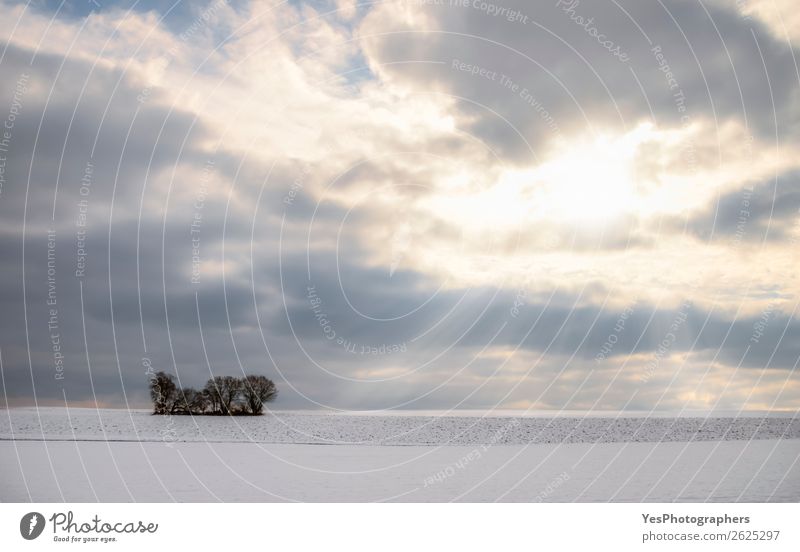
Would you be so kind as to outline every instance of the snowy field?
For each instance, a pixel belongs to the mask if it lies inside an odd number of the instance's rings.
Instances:
[[[559,415],[478,415],[474,413],[440,416],[425,414],[355,415],[273,412],[261,417],[161,417],[141,411],[45,408],[0,410],[0,500],[5,501],[616,501],[800,501],[800,422],[790,415],[704,416]]]

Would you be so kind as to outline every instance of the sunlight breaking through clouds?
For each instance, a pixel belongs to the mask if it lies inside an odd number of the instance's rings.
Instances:
[[[289,407],[556,407],[571,396],[570,381],[591,372],[592,346],[603,342],[619,313],[635,302],[642,311],[626,329],[626,343],[597,368],[608,375],[624,360],[635,375],[653,358],[667,323],[687,300],[694,309],[650,387],[665,386],[667,407],[712,407],[716,389],[736,373],[723,402],[733,408],[798,408],[797,381],[792,375],[800,327],[796,321],[798,217],[800,213],[800,91],[795,49],[799,29],[790,2],[624,3],[628,17],[613,7],[580,6],[627,56],[616,56],[555,3],[506,2],[520,16],[511,21],[474,7],[420,2],[214,2],[177,9],[133,8],[127,3],[71,12],[4,2],[0,67],[7,84],[29,74],[4,159],[0,226],[3,353],[9,404],[28,403],[33,394],[30,372],[43,401],[116,401],[127,389],[134,404],[145,400],[145,383],[136,371],[145,352],[190,381],[257,366],[288,387],[282,398]],[[55,231],[58,306],[69,379],[52,382],[52,341],[46,329],[47,230]],[[571,400],[575,407],[621,407],[641,382],[627,374],[609,391],[591,384]],[[85,276],[75,277],[75,220],[84,208],[87,235]],[[723,336],[732,327],[747,344],[750,328],[768,310],[767,339],[747,350]],[[95,167],[90,195],[83,197],[78,184],[88,162]],[[13,88],[0,92],[1,118],[15,105]],[[97,398],[89,398],[87,353],[96,370]],[[640,408],[656,407],[657,392],[639,394]],[[692,390],[696,375],[711,368],[706,388]],[[308,288],[316,290],[320,305],[310,305]]]

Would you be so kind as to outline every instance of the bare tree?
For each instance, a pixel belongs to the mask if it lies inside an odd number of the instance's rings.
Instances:
[[[217,378],[210,378],[207,382],[203,390],[203,392],[207,399],[212,413],[221,413],[221,394],[220,389],[215,380]]]
[[[261,414],[264,403],[274,400],[277,395],[277,389],[273,381],[261,375],[247,375],[243,382],[242,392],[247,408],[252,415]]]
[[[221,401],[223,414],[230,414],[234,405],[242,390],[242,380],[239,379],[232,376],[221,376],[219,378],[221,389]]]
[[[225,415],[230,414],[233,406],[240,394],[242,389],[242,380],[231,376],[218,376],[209,380],[206,385],[205,390],[207,391],[212,403],[215,407],[215,411]]]
[[[203,414],[208,407],[209,401],[207,395],[203,392],[191,388],[179,389],[177,393],[178,397],[175,410],[179,413],[190,414]]]
[[[165,414],[172,413],[175,409],[178,396],[178,390],[176,386],[172,375],[159,371],[151,376],[149,384],[150,395],[154,406],[154,414]]]
[[[158,372],[151,375],[149,387],[155,414],[222,414],[227,415],[250,414],[261,414],[264,403],[273,400],[277,394],[276,385],[265,376],[251,375],[241,379],[230,376],[219,376],[209,379],[202,390],[191,388],[180,389],[176,386],[173,376],[164,372]]]
[[[206,411],[210,403],[209,399],[207,395],[204,391],[200,391],[192,389],[192,393],[193,392],[189,401],[190,411],[196,414],[204,414]]]

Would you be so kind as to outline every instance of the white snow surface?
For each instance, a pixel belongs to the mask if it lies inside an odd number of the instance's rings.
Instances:
[[[315,501],[319,502],[366,501],[649,501],[660,502],[683,501],[800,501],[800,435],[794,415],[707,416],[656,417],[615,415],[566,416],[389,414],[353,415],[277,412],[258,417],[164,417],[141,411],[39,408],[0,411],[0,501],[104,501]]]
[[[157,416],[142,410],[39,408],[18,408],[0,413],[0,439],[214,442],[243,442],[303,444],[404,445],[472,445],[476,444],[521,445],[536,443],[660,442],[800,438],[800,418],[789,415],[723,416],[718,415],[669,417],[630,416],[623,413],[604,416],[586,416],[570,415],[550,416],[454,414],[433,415],[377,414],[331,414],[279,411],[255,417],[181,416]]]

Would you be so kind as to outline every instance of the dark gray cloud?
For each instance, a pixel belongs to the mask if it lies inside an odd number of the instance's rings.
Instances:
[[[363,29],[376,70],[398,80],[423,85],[433,92],[450,94],[466,100],[456,102],[466,127],[512,160],[529,163],[553,138],[577,130],[596,132],[608,127],[629,128],[652,116],[659,124],[681,127],[684,114],[695,120],[717,125],[729,119],[745,122],[751,133],[770,139],[797,133],[798,82],[791,48],[756,21],[740,17],[733,6],[725,7],[678,0],[651,4],[633,1],[578,3],[571,12],[564,11],[571,3],[542,2],[534,4],[512,0],[501,4],[528,16],[527,22],[511,23],[472,7],[412,5],[409,9],[427,12],[435,21],[436,31],[420,34],[397,18],[389,22],[378,18]],[[587,24],[620,47],[629,59],[623,62],[600,44],[586,29]],[[659,48],[678,85],[672,90],[654,50]],[[487,70],[486,77],[453,67],[454,60]],[[402,63],[411,60],[437,61],[443,64]],[[685,97],[680,110],[675,94],[681,91]],[[572,20],[581,16],[584,27]]]
[[[702,240],[725,239],[741,242],[762,243],[768,241],[784,241],[792,238],[791,229],[800,216],[800,172],[791,171],[769,180],[746,186],[739,190],[722,195],[715,205],[710,205],[704,211],[691,215],[688,220],[675,220],[671,225],[674,229],[685,228]]]

